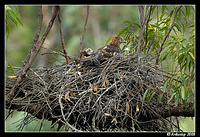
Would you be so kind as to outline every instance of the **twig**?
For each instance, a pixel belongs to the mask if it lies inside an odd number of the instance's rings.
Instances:
[[[81,132],[81,131],[75,128],[67,122],[67,121],[64,114],[63,110],[63,106],[61,101],[63,94],[61,94],[59,98],[59,102],[61,113],[63,117],[64,121],[61,120],[61,122],[62,122],[66,125],[67,125],[73,130],[78,131],[76,132]]]
[[[82,53],[81,55],[83,44],[84,39],[87,26],[87,23],[89,15],[89,4],[87,7],[87,12],[85,21],[84,30],[82,36],[82,38],[80,42],[80,48],[78,58],[81,58]]]
[[[62,122],[66,125],[68,126],[73,130],[77,132],[82,132],[82,131],[77,129],[71,125],[66,121],[61,120],[61,122]]]
[[[162,43],[159,51],[158,54],[156,61],[156,65],[158,65],[159,59],[160,54],[163,48],[163,46],[167,38],[168,38],[171,31],[174,26],[174,23],[178,12],[182,6],[182,5],[178,7],[176,11],[171,25],[169,29],[167,34],[166,35]]]
[[[42,6],[39,6],[38,13],[39,20],[38,29],[34,39],[34,43],[37,43],[39,38],[40,32],[42,27],[43,17],[42,10]]]
[[[94,107],[100,98],[108,91],[120,81],[116,82],[113,84],[102,93],[98,98],[92,107],[93,109]]]
[[[144,29],[144,18],[143,20],[144,16],[144,6],[139,6],[139,13],[140,17],[139,15],[140,19],[140,22],[141,26],[140,35],[138,41],[137,48],[137,52],[138,56],[139,56],[141,41],[142,38],[143,40],[143,34],[142,36]]]
[[[63,34],[61,21],[60,12],[60,8],[59,6],[58,15],[59,27],[60,31],[61,41],[64,54],[66,60],[66,64],[69,64],[69,58],[65,49],[65,46]]]
[[[139,57],[141,42],[141,40],[144,39],[143,36],[144,29],[145,27],[145,23],[147,19],[149,20],[151,13],[152,5],[150,8],[148,12],[145,17],[144,19],[144,6],[139,6],[140,20],[141,27],[140,34],[138,41],[137,48],[137,53]],[[147,24],[148,26],[148,21]]]
[[[80,97],[70,112],[66,119],[66,122],[70,116],[75,108],[79,102],[88,92],[88,91]]]
[[[149,13],[147,16],[148,16],[146,27],[146,38],[145,45],[143,49],[145,49],[147,45],[147,41],[148,31],[147,32],[148,28],[148,25],[151,14],[152,6],[150,6]]]
[[[14,85],[13,84],[13,88],[10,91],[6,96],[6,99],[11,99],[14,95],[14,91],[15,89],[20,83],[26,74],[33,62],[38,53],[42,46],[49,32],[50,31],[56,17],[58,13],[59,6],[55,6],[55,9],[51,19],[45,32],[42,37],[40,41],[38,41],[38,34],[40,34],[42,19],[43,15],[42,17],[42,11],[40,8],[39,13],[40,16],[38,17],[40,18],[39,20],[38,31],[36,35],[34,40],[35,42],[32,47],[31,51],[26,59],[26,61],[23,65],[23,68],[18,77]],[[37,39],[37,43],[36,41]]]

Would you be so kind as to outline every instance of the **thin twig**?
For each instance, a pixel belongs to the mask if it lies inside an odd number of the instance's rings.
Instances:
[[[108,91],[119,82],[116,82],[113,84],[102,93],[98,98],[92,107],[93,109],[94,107],[100,98]]]
[[[151,18],[150,17],[152,6],[150,8],[148,11],[148,12],[144,18],[144,6],[139,6],[139,14],[141,27],[140,34],[138,41],[137,48],[137,53],[139,57],[141,42],[141,40],[144,39],[143,36],[144,29],[145,27],[145,22],[148,20],[146,19],[150,20],[147,18]],[[148,26],[148,23],[147,24]]]
[[[81,58],[82,53],[81,55],[83,44],[83,43],[86,31],[88,18],[89,16],[89,4],[87,7],[87,12],[85,21],[84,30],[82,36],[82,38],[80,42],[80,48],[78,58]]]
[[[171,31],[174,26],[174,23],[178,12],[182,6],[182,5],[178,7],[176,11],[171,25],[169,29],[167,34],[166,35],[162,43],[159,51],[158,54],[156,61],[156,65],[158,65],[159,59],[160,54],[163,48],[163,46],[167,38],[168,38]]]
[[[146,25],[146,38],[145,45],[143,49],[145,49],[147,45],[147,41],[148,31],[147,32],[148,28],[148,25],[151,14],[152,6],[150,6],[148,17]]]
[[[143,38],[143,34],[142,36],[144,29],[144,6],[139,6],[139,13],[140,17],[139,15],[140,19],[140,22],[141,26],[140,35],[138,40],[137,49],[137,53],[139,57],[140,49],[141,41]]]
[[[71,125],[66,121],[61,120],[61,122],[68,126],[73,130],[77,132],[82,132],[82,131],[77,129]]]
[[[65,46],[63,34],[62,27],[61,19],[60,14],[60,8],[59,6],[58,17],[59,25],[61,40],[62,46],[65,57],[66,61],[66,64],[69,64],[69,58],[66,51]]]
[[[67,125],[73,130],[78,131],[76,132],[81,132],[81,131],[75,128],[67,122],[67,121],[64,114],[63,110],[63,106],[61,101],[63,94],[61,94],[59,98],[59,102],[61,113],[63,117],[64,121],[61,120],[61,122],[65,123],[65,125]]]
[[[80,97],[70,112],[66,119],[66,122],[70,116],[75,108],[79,102],[88,92],[88,91]]]
[[[34,43],[36,43],[38,41],[41,30],[42,26],[43,18],[42,10],[42,6],[39,6],[38,10],[38,14],[39,20],[38,29],[34,39]]]

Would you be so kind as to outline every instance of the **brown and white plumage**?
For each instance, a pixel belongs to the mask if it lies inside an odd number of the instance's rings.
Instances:
[[[120,44],[122,43],[126,43],[126,42],[122,37],[118,36],[114,36],[111,40],[109,44],[108,45],[97,50],[95,54],[94,55],[94,59],[100,63],[107,60],[112,57],[119,55],[123,54],[122,53],[122,52],[120,48]]]
[[[122,37],[118,36],[114,36],[111,40],[109,44],[108,45],[98,49],[94,54],[93,50],[87,47],[82,51],[82,55],[84,56],[84,62],[83,64],[87,66],[94,66],[98,65],[103,62],[109,60],[109,58],[115,57],[116,56],[117,58],[114,59],[119,59],[118,57],[121,57],[122,53],[122,52],[120,48],[120,44],[122,43],[126,43],[126,42]],[[117,56],[118,55],[120,56]]]
[[[90,48],[87,47],[83,49],[82,54],[85,58],[86,57],[94,55],[94,51]]]

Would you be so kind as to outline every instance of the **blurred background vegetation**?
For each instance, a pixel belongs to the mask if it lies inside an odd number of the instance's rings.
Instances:
[[[105,45],[108,38],[115,35],[118,35],[121,30],[127,26],[127,24],[123,22],[128,20],[140,23],[139,22],[139,15],[138,6],[134,5],[90,5],[90,10],[86,32],[83,47],[89,47],[95,50]],[[18,7],[12,4],[11,8],[20,15],[23,25],[17,25],[10,22],[10,29],[8,38],[6,40],[6,65],[11,64],[16,67],[22,67],[22,62],[26,57],[32,47],[34,37],[37,30],[38,24],[38,6],[18,5]],[[67,54],[70,56],[77,56],[79,51],[81,37],[83,32],[87,8],[87,5],[62,5],[61,7],[62,25]],[[39,53],[34,62],[32,66],[33,67],[49,66],[63,63],[66,61],[63,57],[55,55],[42,55],[42,53],[48,52],[47,48],[56,51],[62,51],[59,31],[58,24],[57,20],[56,20],[47,38],[46,39],[42,49]],[[14,112],[14,114],[8,118],[5,122],[5,131],[19,131],[20,128],[23,131],[37,131],[40,129],[40,125],[43,125],[40,131],[56,131],[56,126],[52,130],[50,127],[50,122],[46,121],[42,121],[37,119],[29,124],[23,128],[19,126],[23,119],[28,114],[21,112]],[[181,118],[181,129],[184,131],[195,131],[195,118]],[[42,34],[47,26],[52,14],[52,6],[43,6],[43,21]],[[173,68],[170,58],[169,60],[162,63],[163,67],[167,68],[169,72]],[[185,31],[184,35],[189,35],[191,29]],[[135,30],[134,35],[138,35],[139,31]],[[193,23],[194,17],[190,19]],[[8,112],[6,109],[5,116],[6,116]],[[159,8],[160,12],[163,9]],[[151,26],[151,29],[156,29]],[[168,8],[173,7],[169,5]]]

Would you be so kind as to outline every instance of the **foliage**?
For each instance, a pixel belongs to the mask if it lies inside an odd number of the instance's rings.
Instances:
[[[20,14],[18,13],[18,6],[16,6],[17,10],[17,11],[14,11],[10,6],[6,5],[5,4],[5,9],[6,13],[5,17],[6,25],[6,38],[7,40],[9,36],[9,32],[11,31],[10,23],[9,25],[9,20],[13,22],[11,23],[14,23],[18,28],[18,24],[20,24],[22,27],[23,25],[23,24],[20,17]],[[6,69],[8,64],[8,66],[9,66],[12,71],[13,75],[14,73],[14,71],[12,65],[10,63],[6,63]]]
[[[173,72],[173,76],[168,79],[165,84],[163,88],[163,92],[158,100],[159,102],[163,101],[163,94],[170,94],[168,101],[168,103],[174,100],[177,106],[179,102],[185,104],[190,101],[194,102],[194,94],[194,84],[195,62],[194,49],[195,41],[195,37],[194,30],[195,32],[194,15],[194,6],[190,6],[186,5],[180,8],[175,19],[174,26],[169,36],[165,42],[163,46],[160,54],[158,54],[162,43],[169,30],[176,11],[179,6],[168,6],[162,5],[164,6],[153,6],[149,15],[149,20],[145,24],[145,28],[143,34],[143,38],[141,44],[141,50],[142,54],[155,53],[159,56],[159,60],[160,64],[163,63],[169,64],[170,62],[175,68],[179,68]],[[133,20],[127,20],[123,22],[126,26],[120,30],[118,34],[124,37],[127,43],[122,49],[125,53],[125,48],[129,48],[129,53],[136,52],[136,46],[137,46],[140,33],[139,32],[141,28],[141,24]],[[152,95],[148,94],[148,90],[147,89],[144,95],[150,100]],[[145,6],[145,10],[148,11],[151,6]]]
[[[18,12],[18,6],[16,6],[17,11],[15,11],[11,8],[12,7],[7,5],[5,6],[6,16],[5,14],[6,18],[5,16],[6,26],[6,37],[8,40],[9,33],[11,30],[11,29],[10,25],[9,20],[13,23],[18,27],[18,25],[19,23],[22,27],[23,25],[23,24],[21,20],[20,15]]]

